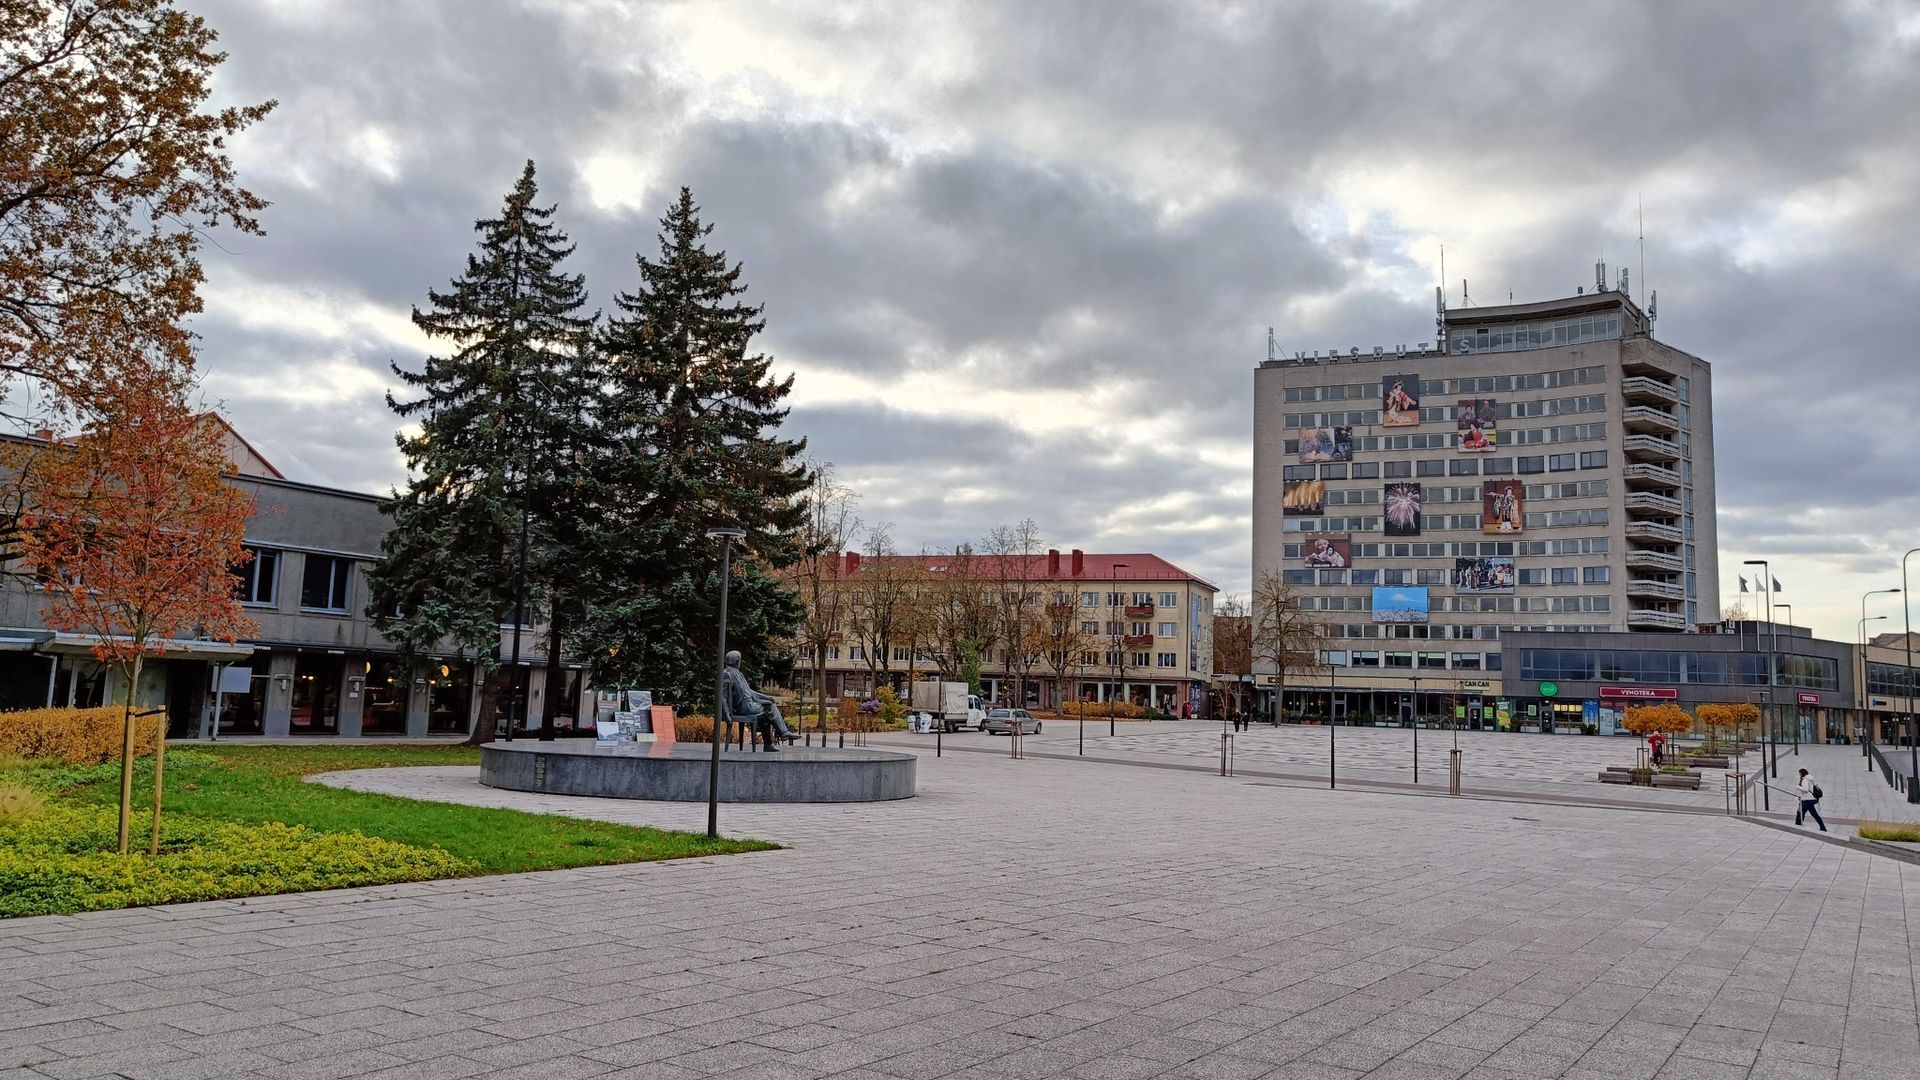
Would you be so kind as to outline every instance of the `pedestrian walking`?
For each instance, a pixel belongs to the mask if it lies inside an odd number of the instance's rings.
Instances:
[[[1805,815],[1811,815],[1822,833],[1827,831],[1817,805],[1823,794],[1822,790],[1811,778],[1807,769],[1799,769],[1799,778],[1797,788],[1799,800],[1799,808],[1796,813],[1796,825],[1802,825]]]
[[[1648,742],[1651,752],[1651,761],[1654,768],[1662,767],[1665,741],[1665,736],[1656,730],[1649,738]]]

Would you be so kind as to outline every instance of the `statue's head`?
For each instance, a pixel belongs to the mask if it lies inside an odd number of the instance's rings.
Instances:
[[[736,650],[730,650],[725,655],[724,662],[727,667],[734,668],[738,668],[741,663],[742,657],[740,652]]]

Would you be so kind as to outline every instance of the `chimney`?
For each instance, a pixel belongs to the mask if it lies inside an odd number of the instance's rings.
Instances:
[[[1060,566],[1060,552],[1056,549],[1048,549],[1047,556],[1047,573],[1049,578],[1055,578],[1059,576]]]
[[[861,557],[859,553],[850,551],[845,553],[845,574],[850,575],[857,571],[860,563]]]
[[[50,428],[42,427],[34,432],[33,438],[39,441],[50,442],[53,440],[54,434]]]
[[[1071,549],[1070,556],[1071,575],[1076,578],[1082,575],[1084,570],[1084,552],[1080,549]]]

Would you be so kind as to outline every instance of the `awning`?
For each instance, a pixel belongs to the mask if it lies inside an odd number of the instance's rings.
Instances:
[[[232,661],[250,657],[255,650],[251,644],[189,639],[159,639],[151,643],[160,660],[183,660]],[[58,655],[93,656],[93,646],[101,640],[100,635],[55,632],[44,635],[35,643],[36,651]]]

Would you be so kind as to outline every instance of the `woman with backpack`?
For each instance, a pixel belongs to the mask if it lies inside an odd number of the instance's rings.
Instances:
[[[1817,807],[1823,793],[1819,786],[1812,781],[1807,769],[1799,769],[1799,778],[1797,788],[1799,803],[1795,821],[1796,825],[1802,825],[1805,815],[1811,815],[1823,833],[1827,830]]]

